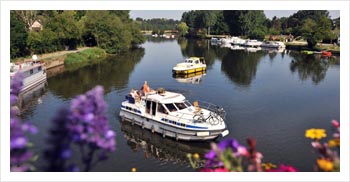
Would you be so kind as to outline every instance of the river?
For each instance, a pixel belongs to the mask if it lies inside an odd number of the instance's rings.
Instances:
[[[179,142],[172,140],[120,121],[118,115],[121,103],[131,88],[139,89],[146,79],[152,88],[162,87],[168,90],[182,93],[189,101],[204,100],[224,107],[227,113],[226,121],[230,134],[225,138],[235,138],[242,144],[246,144],[246,137],[254,137],[257,141],[257,150],[264,154],[263,161],[278,164],[289,164],[301,171],[313,171],[317,155],[312,150],[310,139],[304,138],[305,130],[311,128],[325,128],[330,136],[332,132],[331,119],[340,119],[340,76],[339,57],[324,59],[314,55],[306,55],[296,52],[287,50],[282,52],[266,51],[249,52],[242,50],[233,50],[212,45],[208,41],[181,39],[176,40],[160,39],[150,39],[139,48],[118,56],[110,56],[103,60],[79,67],[66,67],[63,72],[48,78],[47,83],[41,91],[22,108],[22,119],[31,121],[38,126],[39,133],[29,138],[34,145],[33,152],[40,155],[35,165],[39,171],[45,163],[42,153],[45,148],[49,129],[52,125],[52,119],[59,108],[67,107],[72,99],[77,95],[85,92],[97,85],[102,85],[105,90],[105,99],[108,105],[108,117],[110,125],[117,134],[116,139],[117,143],[116,152],[109,154],[109,159],[97,163],[92,167],[91,171],[129,172],[134,167],[139,171],[195,171],[190,166],[186,157],[186,153],[198,153],[202,155],[210,149],[209,142]],[[189,56],[204,56],[208,66],[205,74],[186,79],[173,77],[171,71],[173,66]],[[79,153],[75,153],[71,161],[81,165]]]

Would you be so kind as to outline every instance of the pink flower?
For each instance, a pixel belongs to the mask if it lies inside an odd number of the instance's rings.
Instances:
[[[287,165],[280,164],[278,168],[276,169],[265,170],[267,171],[265,172],[297,172],[297,168],[296,170],[294,167]]]
[[[340,127],[340,123],[336,120],[332,120],[332,124],[335,128],[339,128]]]

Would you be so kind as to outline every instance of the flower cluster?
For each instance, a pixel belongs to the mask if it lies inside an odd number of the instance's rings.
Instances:
[[[80,168],[74,164],[70,164],[66,167],[66,160],[70,158],[73,154],[72,145],[70,144],[76,143],[80,150],[80,154],[82,157],[82,161],[85,165],[84,171],[88,171],[91,169],[94,155],[95,152],[100,150],[97,162],[107,158],[106,153],[115,150],[115,132],[111,130],[108,121],[106,114],[107,110],[107,106],[103,97],[103,87],[97,85],[95,88],[82,95],[80,95],[73,99],[70,106],[70,109],[62,109],[58,114],[54,120],[54,125],[50,132],[50,137],[48,140],[49,148],[45,151],[45,156],[50,162],[47,171],[80,171]]]
[[[14,172],[18,172],[29,171],[33,170],[33,166],[30,164],[33,154],[29,149],[30,144],[28,139],[26,133],[37,134],[37,128],[29,122],[22,123],[18,116],[18,109],[16,105],[21,88],[23,84],[22,81],[22,77],[20,74],[16,74],[11,81],[10,104],[10,170]]]
[[[256,140],[252,138],[247,138],[248,148],[238,143],[238,141],[234,139],[228,139],[221,142],[217,144],[213,143],[210,151],[204,155],[205,165],[199,170],[202,172],[235,172],[249,171],[253,171],[282,172],[293,172],[297,171],[294,167],[282,164],[276,169],[276,165],[270,163],[266,164],[262,162],[263,155],[256,150]],[[188,157],[193,168],[197,168],[201,167],[197,164],[201,161],[197,153],[193,155],[189,154]]]
[[[318,158],[316,162],[317,164],[317,168],[322,171],[339,171],[340,163],[339,159],[340,137],[340,125],[338,121],[334,120],[332,120],[332,124],[335,129],[335,133],[333,134],[332,139],[328,140],[328,142],[324,143],[320,143],[321,139],[326,137],[327,135],[325,130],[323,129],[314,129],[314,128],[306,130],[305,135],[305,137],[313,139],[312,143],[311,144],[312,146],[319,154]]]
[[[108,121],[106,114],[107,110],[107,106],[104,100],[103,95],[103,87],[97,85],[95,88],[88,92],[84,95],[80,95],[72,100],[70,109],[71,111],[70,118],[70,122],[68,128],[72,134],[73,141],[80,143],[86,143],[93,146],[110,151],[114,151],[116,143],[115,142],[115,132],[111,130]]]

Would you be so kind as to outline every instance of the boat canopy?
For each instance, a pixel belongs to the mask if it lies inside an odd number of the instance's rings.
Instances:
[[[165,92],[160,94],[158,93],[150,93],[146,96],[146,100],[149,100],[165,104],[170,103],[176,103],[185,102],[185,98],[182,94],[166,91]]]

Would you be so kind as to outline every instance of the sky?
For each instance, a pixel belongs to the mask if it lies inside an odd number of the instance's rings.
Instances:
[[[130,14],[131,18],[135,19],[138,17],[140,17],[144,19],[161,18],[171,19],[180,20],[182,15],[186,10],[131,10]],[[266,17],[271,19],[274,16],[279,17],[283,17],[283,16],[287,17],[291,15],[296,12],[298,11],[296,10],[264,10]],[[335,18],[339,17],[340,11],[336,10],[331,10],[330,13],[331,18]]]

